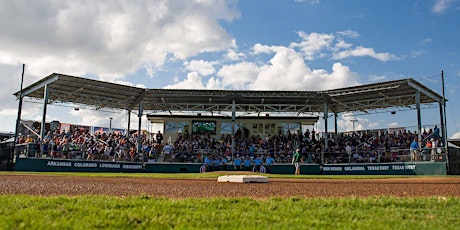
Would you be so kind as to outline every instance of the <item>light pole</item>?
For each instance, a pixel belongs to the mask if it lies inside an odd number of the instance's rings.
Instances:
[[[353,132],[355,132],[355,122],[359,122],[358,121],[357,119],[353,119],[349,121],[353,122],[352,123],[353,125]]]
[[[114,118],[110,117],[109,118],[109,134],[112,133],[112,119]]]

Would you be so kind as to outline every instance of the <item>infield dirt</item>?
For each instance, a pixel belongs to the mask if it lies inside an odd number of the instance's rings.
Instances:
[[[48,196],[63,195],[107,195],[122,196],[145,195],[168,198],[209,197],[249,197],[256,198],[285,197],[346,197],[355,196],[359,197],[374,196],[420,197],[439,196],[460,196],[460,177],[397,178],[387,179],[288,179],[270,178],[270,183],[227,183],[217,182],[217,178],[209,179],[167,179],[124,177],[96,177],[53,175],[25,174],[13,174],[0,174],[0,194],[22,194]]]

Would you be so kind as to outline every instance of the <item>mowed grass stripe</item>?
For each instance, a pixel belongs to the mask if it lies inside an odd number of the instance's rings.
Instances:
[[[347,229],[457,229],[460,222],[460,198],[454,197],[406,198],[389,197],[345,198],[272,198],[263,200],[247,198],[174,199],[156,198],[144,195],[140,196],[121,197],[107,196],[61,196],[47,197],[20,195],[2,195],[0,199],[0,229],[165,229]]]

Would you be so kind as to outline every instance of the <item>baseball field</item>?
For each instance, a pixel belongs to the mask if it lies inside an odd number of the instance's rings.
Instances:
[[[265,175],[269,177],[269,183],[227,183],[217,182],[217,177],[229,172],[218,172],[199,174],[130,174],[108,173],[33,173],[1,172],[0,177],[0,229],[255,229],[458,229],[460,222],[460,176],[428,177],[376,176],[315,176]]]

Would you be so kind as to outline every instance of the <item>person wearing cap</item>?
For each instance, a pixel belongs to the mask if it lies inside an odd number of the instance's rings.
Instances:
[[[302,159],[299,152],[301,150],[297,149],[296,150],[292,158],[292,165],[296,166],[295,167],[295,175],[300,175],[300,166],[302,162]]]

